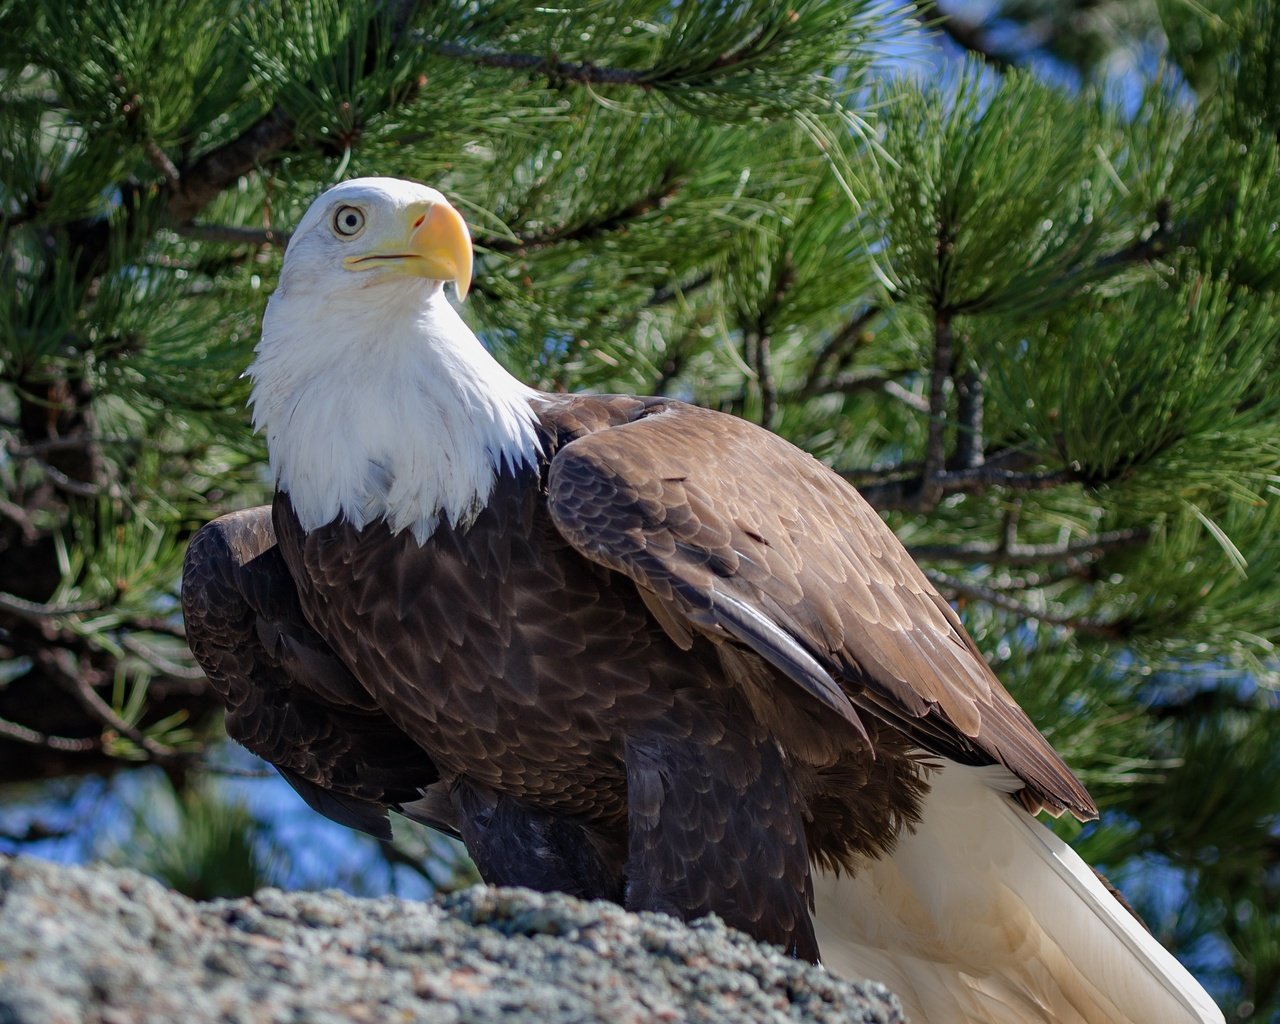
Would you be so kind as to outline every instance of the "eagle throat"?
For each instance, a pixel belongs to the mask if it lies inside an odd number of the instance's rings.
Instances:
[[[275,489],[287,494],[301,525],[307,533],[341,518],[358,528],[383,519],[395,534],[407,529],[423,544],[442,521],[455,528],[468,525],[486,504],[499,474],[537,465],[541,449],[531,402],[539,393],[509,375],[486,350],[446,300],[439,284],[399,283],[355,292],[339,309],[310,295],[278,290],[269,303],[255,360],[249,369],[254,427],[265,434]]]

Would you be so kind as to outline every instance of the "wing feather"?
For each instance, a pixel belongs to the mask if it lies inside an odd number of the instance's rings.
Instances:
[[[1003,763],[1029,786],[1031,802],[1090,818],[1097,813],[1087,793],[995,677],[950,606],[940,597],[889,529],[853,488],[819,462],[779,437],[738,419],[672,401],[631,422],[580,437],[558,450],[548,476],[549,509],[559,530],[584,556],[632,578],[645,592],[698,628],[722,631],[753,650],[846,720],[859,726],[858,712],[873,713],[902,729],[925,749],[965,763]]]
[[[334,820],[384,839],[391,835],[386,808],[416,803],[439,776],[431,759],[381,712],[373,698],[305,619],[292,578],[276,545],[269,506],[227,515],[200,530],[189,545],[184,567],[182,597],[189,646],[227,707],[226,727],[230,736],[272,764],[311,807]],[[449,831],[453,825],[444,819],[433,823]]]

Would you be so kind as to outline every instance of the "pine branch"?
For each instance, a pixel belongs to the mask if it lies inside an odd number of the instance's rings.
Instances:
[[[0,590],[0,609],[4,610],[30,621],[35,621],[58,616],[91,612],[99,610],[103,607],[100,602],[81,602],[59,605],[31,601]]]
[[[686,283],[674,286],[663,286],[655,289],[652,295],[646,303],[646,308],[652,308],[663,305],[679,297],[685,297],[700,290],[713,281],[714,275],[708,271],[698,275]]]
[[[43,460],[33,456],[29,459],[49,478],[56,488],[74,496],[83,497],[95,497],[102,493],[102,489],[99,485],[89,482],[74,479],[67,474]]]
[[[1110,531],[1054,544],[1031,544],[1011,543],[1005,538],[995,542],[978,541],[954,544],[913,546],[908,549],[914,559],[960,563],[979,563],[996,565],[1021,566],[1072,559],[1095,559],[1108,552],[1136,547],[1150,539],[1150,529],[1144,527]]]
[[[285,250],[291,238],[291,232],[226,225],[210,225],[191,223],[177,225],[176,230],[179,235],[195,240],[220,244],[249,245],[258,248],[269,245]]]
[[[620,209],[575,224],[550,227],[534,232],[527,232],[514,237],[498,236],[485,236],[475,239],[476,247],[503,254],[532,251],[567,242],[587,242],[622,229],[630,222],[651,212],[664,208],[683,186],[683,179],[663,174],[663,179],[656,188]]]
[[[87,712],[103,726],[130,740],[158,763],[171,764],[179,760],[178,752],[172,748],[153,740],[119,716],[95,691],[94,682],[99,673],[95,671],[82,659],[79,664],[71,664],[72,653],[62,648],[38,651],[36,659],[47,672],[61,679]]]
[[[0,515],[4,516],[19,527],[24,542],[29,544],[34,542],[39,536],[40,531],[26,510],[20,506],[3,498],[0,498]]]
[[[176,187],[170,194],[167,204],[168,213],[178,225],[187,224],[206,206],[224,190],[292,144],[295,138],[293,119],[277,106],[235,139],[206,154],[189,167],[181,170]]]
[[[904,475],[901,467],[885,470],[858,470],[841,473],[857,487],[865,499],[876,508],[882,510],[918,510],[921,504],[920,495],[928,478],[937,495],[938,500],[955,493],[979,493],[997,487],[1012,491],[1041,491],[1075,482],[1075,473],[1068,469],[1045,471],[1019,472],[993,466],[990,459],[984,465],[968,469],[938,473],[929,478],[922,474]]]
[[[776,423],[778,402],[777,389],[772,366],[771,339],[769,333],[762,333],[757,336],[755,347],[755,371],[761,395],[761,425],[772,431]]]
[[[967,597],[1016,614],[1020,617],[1066,628],[1083,634],[1119,640],[1123,635],[1121,624],[1084,616],[1064,615],[1049,613],[994,589],[961,580],[945,574],[925,569],[925,575],[942,593],[953,599],[959,596]]]
[[[692,74],[727,73],[745,69],[756,69],[768,51],[778,49],[776,43],[762,47],[768,26],[762,24],[738,45],[708,60],[696,59],[692,66],[672,66],[635,69],[599,65],[592,62],[562,61],[553,53],[542,55],[484,49],[436,40],[424,41],[424,48],[435,55],[464,61],[476,66],[522,72],[545,77],[552,89],[568,85],[597,86],[618,86],[651,90],[674,89],[689,85]]]
[[[42,747],[59,752],[74,753],[81,753],[97,750],[100,742],[93,738],[70,738],[43,733],[0,718],[0,738],[11,740],[33,746]]]
[[[131,634],[125,634],[121,639],[121,646],[140,658],[157,671],[176,678],[191,681],[197,681],[206,679],[204,671],[200,668],[181,664],[170,659]]]
[[[652,88],[660,78],[660,72],[655,68],[640,70],[609,67],[586,62],[559,61],[554,55],[541,56],[530,54],[484,50],[446,42],[433,42],[428,47],[429,51],[437,55],[461,60],[478,66],[507,70],[522,71],[545,76],[553,86],[565,84],[596,85],[615,85]]]
[[[824,389],[819,386],[820,380],[829,373],[829,367],[838,371],[843,367],[857,345],[866,327],[882,310],[877,306],[869,306],[849,321],[826,341],[816,355],[806,379],[802,393],[813,393]]]
[[[144,150],[149,162],[163,177],[167,186],[175,189],[178,185],[180,175],[176,166],[155,140],[148,137],[144,144]]]
[[[1166,197],[1157,201],[1155,211],[1155,228],[1139,237],[1129,245],[1096,261],[1092,268],[1094,273],[1103,273],[1119,267],[1137,263],[1147,263],[1164,256],[1179,241],[1171,221],[1171,203]]]
[[[930,411],[926,400],[903,386],[895,378],[884,381],[882,389],[885,393],[913,409],[926,415]]]
[[[987,39],[980,23],[945,12],[935,0],[927,0],[920,5],[920,15],[929,27],[936,27],[961,49],[976,55],[993,68],[1002,72],[1018,67],[1012,52],[997,48]]]
[[[940,310],[935,313],[933,355],[929,393],[929,419],[921,487],[917,499],[919,510],[928,511],[935,507],[944,493],[942,481],[946,463],[945,443],[946,431],[946,386],[951,374],[953,358],[953,334],[950,315]]]
[[[767,429],[773,429],[776,423],[778,404],[778,390],[773,370],[771,344],[771,319],[781,307],[794,282],[795,270],[790,253],[785,253],[779,263],[775,272],[772,292],[758,310],[754,321],[743,334],[749,363],[754,370],[761,397],[761,410],[760,423]]]
[[[984,398],[982,377],[978,371],[970,367],[959,373],[953,373],[953,385],[957,398],[957,434],[951,468],[964,469],[982,465],[984,453]]]

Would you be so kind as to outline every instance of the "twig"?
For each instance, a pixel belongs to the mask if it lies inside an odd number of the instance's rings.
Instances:
[[[1155,226],[1147,235],[1141,236],[1129,245],[1096,261],[1091,269],[1095,272],[1106,271],[1114,267],[1135,263],[1145,263],[1163,256],[1176,241],[1171,219],[1172,215],[1171,204],[1167,198],[1162,198],[1157,201],[1155,211]]]
[[[71,654],[63,649],[38,651],[37,658],[41,665],[64,680],[73,695],[77,697],[83,707],[103,725],[129,739],[159,763],[173,763],[177,758],[177,751],[153,740],[119,716],[97,693],[87,678],[87,668],[83,665],[69,665]]]
[[[295,127],[292,119],[281,107],[275,107],[235,139],[204,155],[191,166],[183,170],[179,186],[173,190],[167,205],[169,215],[178,225],[190,223],[197,214],[226,188],[292,144],[295,138]]]
[[[799,400],[832,394],[850,395],[885,389],[892,379],[893,372],[879,369],[867,369],[859,371],[847,372],[814,381],[807,381],[796,387],[785,388],[781,393],[783,400]]]
[[[536,250],[564,242],[585,242],[620,229],[629,222],[657,209],[661,209],[677,194],[684,183],[681,178],[665,177],[658,187],[622,208],[571,226],[552,226],[536,232],[528,232],[511,237],[497,235],[480,237],[475,240],[476,247],[492,252],[507,254]]]
[[[953,373],[953,384],[957,398],[957,432],[953,462],[953,469],[973,468],[982,464],[984,456],[984,397],[982,377],[978,371],[970,367],[957,374]]]
[[[144,145],[144,150],[151,165],[163,175],[166,184],[172,189],[178,187],[180,183],[180,174],[177,167],[154,139],[148,137]]]
[[[205,673],[200,668],[181,664],[170,659],[141,641],[135,635],[127,634],[121,638],[121,646],[140,657],[152,667],[168,675],[179,679],[195,681],[206,679]]]
[[[186,223],[175,228],[178,234],[195,240],[222,244],[262,246],[271,245],[282,249],[286,248],[291,237],[290,232],[225,225],[213,225]]]
[[[713,275],[709,270],[700,274],[688,282],[673,286],[663,286],[656,288],[650,298],[646,301],[645,306],[651,308],[666,304],[678,297],[685,297],[703,288],[713,280]]]
[[[895,380],[890,379],[883,382],[882,389],[885,393],[919,412],[927,414],[930,410],[927,400],[911,391]]]
[[[958,579],[935,571],[925,570],[925,574],[940,591],[972,598],[1030,619],[1071,629],[1081,633],[1115,639],[1122,635],[1119,624],[1081,616],[1059,615],[1040,610],[993,589]]]
[[[0,498],[0,515],[3,515],[18,526],[22,532],[23,540],[28,543],[34,542],[39,537],[39,531],[25,509],[13,502]]]
[[[761,425],[772,430],[777,420],[778,392],[773,372],[770,323],[772,317],[781,307],[794,281],[795,267],[789,252],[784,254],[776,269],[772,293],[759,310],[754,324],[746,332],[749,352],[754,354],[753,366],[761,396]]]
[[[1018,66],[1011,54],[1003,50],[997,49],[987,40],[980,24],[944,12],[935,0],[929,0],[920,7],[921,17],[932,27],[937,27],[957,46],[978,56],[986,63],[999,71],[1006,71]],[[930,10],[937,15],[930,19]]]
[[[0,737],[31,745],[63,752],[81,753],[99,749],[99,740],[92,738],[70,738],[43,733],[0,718]]]
[[[861,337],[866,327],[882,311],[875,305],[868,307],[850,320],[827,340],[816,355],[800,393],[810,394],[828,390],[820,384],[830,367],[838,371],[842,368]]]
[[[1001,535],[998,546],[1000,552],[1007,553],[1014,549],[1017,544],[1017,529],[1022,509],[1022,501],[1020,497],[1010,504],[1005,513],[1002,520]]]
[[[776,423],[777,411],[777,389],[773,374],[771,344],[771,336],[767,333],[760,333],[756,339],[755,348],[755,369],[761,396],[761,410],[760,423],[767,429],[773,429]]]
[[[919,560],[959,563],[980,563],[996,565],[1021,566],[1070,559],[1097,557],[1109,551],[1120,550],[1141,544],[1151,536],[1149,528],[1133,528],[1106,532],[1055,544],[1023,544],[1009,543],[1003,538],[997,542],[973,542],[948,545],[923,545],[908,547],[912,557]]]
[[[945,472],[946,404],[946,386],[951,374],[953,355],[953,335],[950,314],[938,309],[935,313],[934,328],[934,344],[929,393],[929,419],[921,487],[917,499],[918,506],[923,512],[934,508],[944,493],[941,479]]]
[[[954,493],[979,493],[995,486],[1016,491],[1041,491],[1074,482],[1076,478],[1073,470],[1063,469],[1049,471],[1017,472],[993,466],[989,460],[984,466],[936,474],[932,482],[940,498]],[[924,483],[923,475],[902,476],[899,469],[871,474],[864,470],[841,473],[851,480],[870,504],[881,510],[919,508],[919,495]],[[882,476],[880,481],[866,482],[867,475]]]
[[[45,473],[58,489],[80,497],[96,497],[102,492],[102,488],[96,484],[71,478],[67,474],[41,459],[31,456],[31,460]]]
[[[525,71],[546,76],[553,84],[570,83],[594,85],[621,85],[651,88],[660,74],[656,69],[635,70],[556,60],[554,55],[544,56],[483,50],[446,42],[433,42],[428,48],[437,55],[463,60],[478,66],[509,70]]]
[[[50,604],[28,600],[0,590],[0,608],[29,620],[41,619],[97,611],[103,607],[101,602],[89,601],[66,604]]]

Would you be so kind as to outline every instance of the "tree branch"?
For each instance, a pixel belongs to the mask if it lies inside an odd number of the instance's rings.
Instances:
[[[942,482],[946,463],[945,441],[946,437],[946,387],[951,374],[953,359],[953,334],[950,314],[938,309],[934,321],[934,344],[929,393],[929,418],[921,486],[917,496],[918,506],[923,512],[933,509],[944,494]]]
[[[925,570],[925,576],[942,592],[952,598],[959,596],[968,597],[1017,614],[1022,617],[1071,629],[1084,634],[1116,639],[1122,636],[1121,624],[1081,616],[1059,615],[1037,609],[1032,606],[993,589],[958,579],[935,571]]]
[[[666,304],[678,297],[687,296],[703,288],[713,280],[713,274],[709,271],[705,271],[688,282],[673,286],[664,286],[656,288],[645,304],[647,308],[651,308]]]
[[[964,469],[980,466],[984,458],[984,397],[982,376],[975,368],[968,367],[958,373],[953,372],[953,384],[957,398],[957,432],[951,468]]]
[[[1017,472],[993,466],[990,462],[982,466],[937,474],[931,479],[939,499],[957,493],[979,493],[993,487],[999,487],[1014,491],[1035,491],[1046,490],[1076,481],[1074,472],[1068,469],[1047,471]],[[919,509],[921,492],[925,479],[924,475],[902,475],[901,468],[887,471],[850,471],[841,474],[858,487],[864,498],[877,509]],[[865,482],[868,475],[881,477],[881,481]]]
[[[865,328],[881,311],[878,306],[869,306],[849,321],[829,338],[816,355],[800,394],[813,393],[827,389],[821,387],[820,382],[828,372],[829,366],[837,371],[842,369],[854,349],[861,340]]]
[[[187,223],[178,225],[175,230],[180,235],[194,240],[222,244],[262,246],[271,245],[282,249],[286,248],[291,237],[291,232],[224,225],[211,225]]]
[[[646,88],[652,88],[660,73],[654,68],[639,70],[600,66],[588,62],[578,63],[557,60],[554,55],[540,56],[532,54],[510,53],[477,49],[447,42],[436,42],[429,46],[430,51],[441,56],[462,60],[478,66],[508,70],[522,71],[545,76],[553,84],[619,85]]]
[[[126,634],[121,637],[121,646],[142,659],[153,668],[169,676],[190,681],[204,680],[206,676],[201,668],[181,664],[170,659],[160,652],[139,640],[135,635]]]
[[[1101,258],[1091,267],[1094,272],[1104,272],[1115,267],[1136,263],[1145,263],[1161,257],[1177,242],[1171,220],[1172,214],[1170,201],[1164,197],[1157,201],[1155,211],[1155,228],[1122,249]]]
[[[936,0],[928,0],[920,5],[920,16],[929,26],[938,28],[957,46],[976,55],[996,70],[1007,71],[1018,66],[1012,54],[1004,50],[995,48],[986,37],[981,23],[959,18],[942,10]]]
[[[206,154],[189,167],[181,170],[179,181],[168,199],[167,209],[174,222],[180,225],[188,223],[227,187],[262,164],[265,160],[291,145],[295,139],[294,122],[280,107],[276,107],[235,139]]]
[[[755,352],[755,369],[761,396],[761,411],[760,422],[763,427],[772,430],[776,424],[778,402],[776,384],[773,373],[771,345],[771,336],[767,333],[761,333],[756,337]]]
[[[958,563],[981,563],[994,565],[1023,566],[1068,559],[1095,558],[1110,551],[1121,550],[1139,545],[1150,538],[1150,530],[1144,527],[1110,531],[1057,544],[1025,544],[1009,543],[1004,538],[996,542],[975,542],[946,545],[920,545],[907,548],[914,559]]]
[[[70,738],[42,733],[0,718],[0,737],[29,745],[42,747],[60,752],[81,753],[98,749],[100,745],[99,740],[92,738]]]
[[[70,691],[80,702],[87,712],[102,725],[127,738],[159,763],[173,763],[178,757],[177,750],[154,741],[122,718],[99,696],[87,677],[89,668],[84,664],[76,665],[68,664],[71,658],[70,653],[64,649],[38,651],[37,659],[45,670],[62,679]]]
[[[31,601],[0,590],[0,610],[4,610],[28,620],[33,621],[66,615],[97,611],[103,607],[101,603],[94,601],[57,605]]]
[[[664,208],[683,186],[683,179],[665,175],[657,187],[619,210],[574,225],[553,226],[534,232],[527,232],[514,237],[486,236],[475,239],[475,246],[492,252],[505,254],[536,250],[564,242],[586,242],[619,229],[629,222],[650,212]]]

